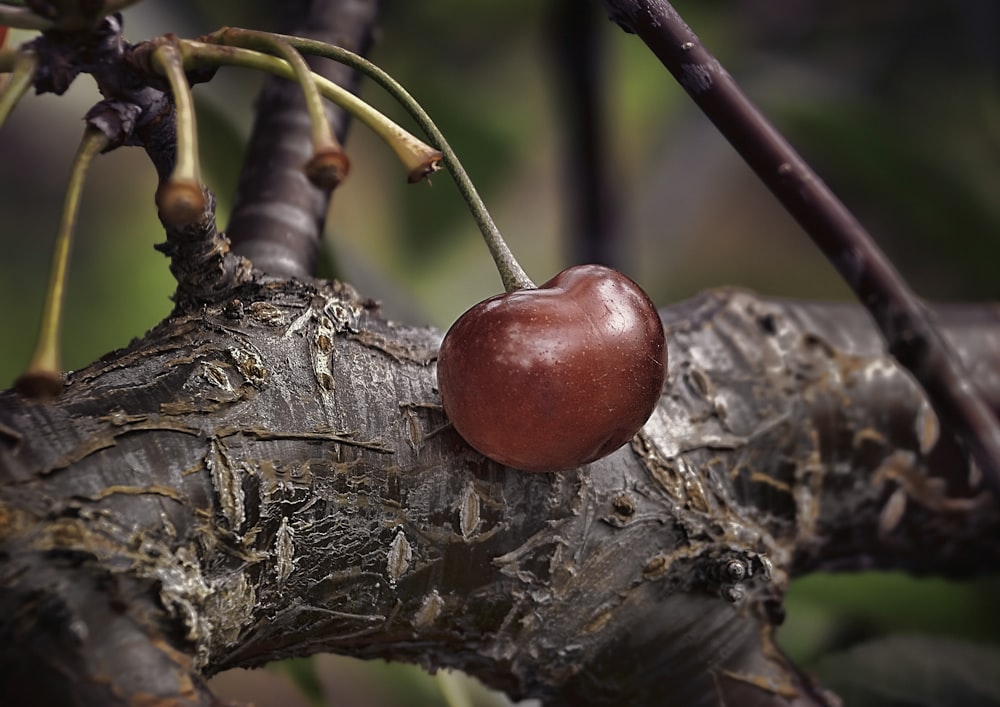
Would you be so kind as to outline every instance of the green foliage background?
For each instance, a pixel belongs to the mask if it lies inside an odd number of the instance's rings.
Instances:
[[[868,226],[917,290],[934,300],[998,299],[1000,242],[1000,75],[1000,5],[973,0],[939,1],[704,0],[676,3],[677,8],[742,85]],[[662,306],[715,286],[736,285],[783,297],[850,298],[831,268],[637,39],[604,22],[602,59],[612,151],[603,167],[618,194],[624,267]],[[573,199],[560,179],[564,120],[551,62],[551,0],[493,0],[478,3],[438,0],[432,3],[387,2],[373,57],[421,100],[452,142],[530,274],[541,281],[565,266],[573,234],[563,227]],[[432,185],[409,186],[388,150],[357,125],[348,140],[353,173],[336,195],[329,220],[329,270],[381,301],[390,317],[445,327],[467,307],[501,286],[449,176],[436,176]],[[71,271],[64,349],[67,368],[78,368],[146,331],[169,312],[172,284],[165,259],[151,248],[162,236],[153,206],[154,172],[139,150],[122,149],[97,160],[86,190]],[[85,76],[63,97],[26,97],[0,132],[0,386],[10,385],[30,355],[66,178],[87,108],[100,97]],[[881,575],[809,577],[793,585],[781,640],[797,659],[820,670],[829,654],[887,632],[942,635],[996,643],[1000,625],[995,580],[959,583]],[[258,78],[231,68],[196,89],[206,173],[219,198],[222,224],[234,187]],[[281,3],[147,1],[125,11],[127,36],[136,40],[169,31],[190,37],[226,24],[272,28]],[[426,694],[406,688],[386,699],[398,704],[428,704]],[[405,122],[403,114],[368,84],[363,95]],[[361,677],[371,666],[325,665],[324,670]],[[340,704],[374,704],[371,690]],[[15,31],[9,42],[18,43],[31,35]]]

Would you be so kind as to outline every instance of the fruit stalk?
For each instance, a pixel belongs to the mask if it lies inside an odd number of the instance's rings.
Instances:
[[[321,94],[348,111],[371,129],[390,146],[407,169],[409,181],[416,181],[438,169],[441,153],[409,133],[353,94],[323,77],[312,73],[312,78]],[[206,42],[184,40],[182,46],[185,63],[190,69],[202,65],[228,65],[264,71],[294,81],[294,71],[287,61],[255,50]],[[212,42],[223,40],[215,35],[210,35],[206,38]]]
[[[314,153],[305,166],[306,175],[315,185],[325,189],[333,189],[345,178],[349,169],[349,160],[340,143],[334,135],[326,116],[321,95],[316,82],[318,76],[313,73],[299,51],[283,38],[271,33],[244,29],[228,28],[210,36],[222,39],[226,45],[261,51],[282,59],[289,65],[302,91],[310,121]]]
[[[37,65],[37,58],[33,52],[26,51],[24,52],[17,52],[13,59],[13,69],[5,86],[3,82],[4,77],[0,77],[0,126],[2,126],[10,112],[31,85]]]
[[[60,334],[69,258],[79,205],[87,170],[93,158],[108,146],[109,140],[105,134],[96,128],[88,127],[85,131],[75,157],[66,195],[61,221],[55,244],[46,299],[44,303],[40,328],[34,353],[24,374],[18,379],[16,386],[21,392],[32,397],[46,398],[58,395],[63,386],[60,361]]]
[[[167,77],[174,98],[176,119],[176,163],[170,177],[159,187],[156,199],[162,221],[172,225],[185,225],[195,222],[205,212],[206,200],[201,179],[197,137],[196,118],[190,88],[184,70],[181,53],[173,43],[163,43],[153,53],[153,67]]]
[[[374,63],[348,50],[315,40],[279,35],[283,39],[300,52],[322,56],[345,64],[364,74],[380,85],[399,103],[406,109],[430,139],[441,151],[444,165],[451,174],[463,198],[468,206],[495,263],[506,291],[535,288],[535,285],[516,259],[503,237],[464,167],[440,130],[420,104],[402,85]],[[392,145],[394,140],[389,130],[377,131],[381,137]],[[224,30],[221,34],[221,41],[225,41]]]

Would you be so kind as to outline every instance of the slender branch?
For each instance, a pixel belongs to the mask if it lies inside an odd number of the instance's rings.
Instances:
[[[977,393],[975,385],[933,322],[924,303],[909,287],[865,229],[745,95],[713,55],[704,46],[669,3],[649,0],[604,0],[613,21],[639,36],[811,237],[870,312],[887,341],[890,353],[921,383],[941,420],[966,444],[994,494],[1000,499],[1000,423]]]

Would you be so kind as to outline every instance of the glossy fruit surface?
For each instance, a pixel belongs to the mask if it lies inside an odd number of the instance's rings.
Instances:
[[[455,321],[442,342],[438,362],[438,385],[445,411],[459,434],[476,450],[497,462],[526,471],[552,471],[573,468],[605,456],[630,440],[648,418],[659,399],[666,372],[667,349],[662,325],[653,303],[638,285],[617,271],[598,265],[582,265],[566,269],[538,288],[496,295],[474,306]]]

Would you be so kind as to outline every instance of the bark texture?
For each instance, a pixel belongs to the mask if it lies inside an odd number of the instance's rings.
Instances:
[[[669,376],[656,411],[631,444],[584,468],[557,474],[526,474],[498,466],[475,453],[450,428],[434,385],[440,332],[385,321],[374,304],[339,282],[268,278],[228,251],[228,240],[216,230],[210,204],[202,220],[168,231],[164,249],[179,282],[174,313],[140,340],[70,375],[63,395],[48,402],[0,391],[0,693],[8,704],[111,705],[213,705],[202,679],[224,669],[324,651],[462,668],[516,697],[538,696],[550,705],[830,705],[836,701],[791,666],[773,640],[789,578],[818,569],[883,568],[961,576],[998,569],[1000,511],[966,454],[940,426],[920,388],[887,352],[867,313],[854,306],[770,301],[739,291],[714,291],[662,311],[669,347]],[[125,44],[114,16],[86,34],[49,32],[35,46],[42,60],[35,88],[61,93],[80,72],[93,74],[108,97],[87,118],[121,144],[142,144],[163,177],[173,166],[173,114],[159,78],[144,59],[149,49]],[[1000,408],[1000,314],[994,305],[939,311],[947,341],[994,412]],[[296,207],[304,227],[291,245],[280,222],[271,272],[309,274],[324,201],[311,197]]]
[[[770,302],[739,291],[712,292],[664,311],[670,349],[670,377],[656,413],[631,445],[578,471],[530,475],[499,467],[470,450],[449,428],[434,387],[434,360],[440,333],[386,322],[346,285],[260,279],[243,286],[218,305],[171,317],[141,340],[72,375],[64,396],[49,404],[0,393],[0,680],[14,700],[44,697],[60,704],[212,704],[199,680],[222,669],[322,651],[460,667],[515,696],[540,696],[550,704],[657,704],[666,695],[679,704],[826,704],[826,696],[797,673],[772,642],[789,577],[818,568],[891,567],[955,575],[997,569],[1000,516],[958,447],[937,433],[936,420],[915,383],[888,358],[865,314],[852,306]],[[991,400],[1000,399],[996,310],[982,308],[952,311],[950,338]]]

